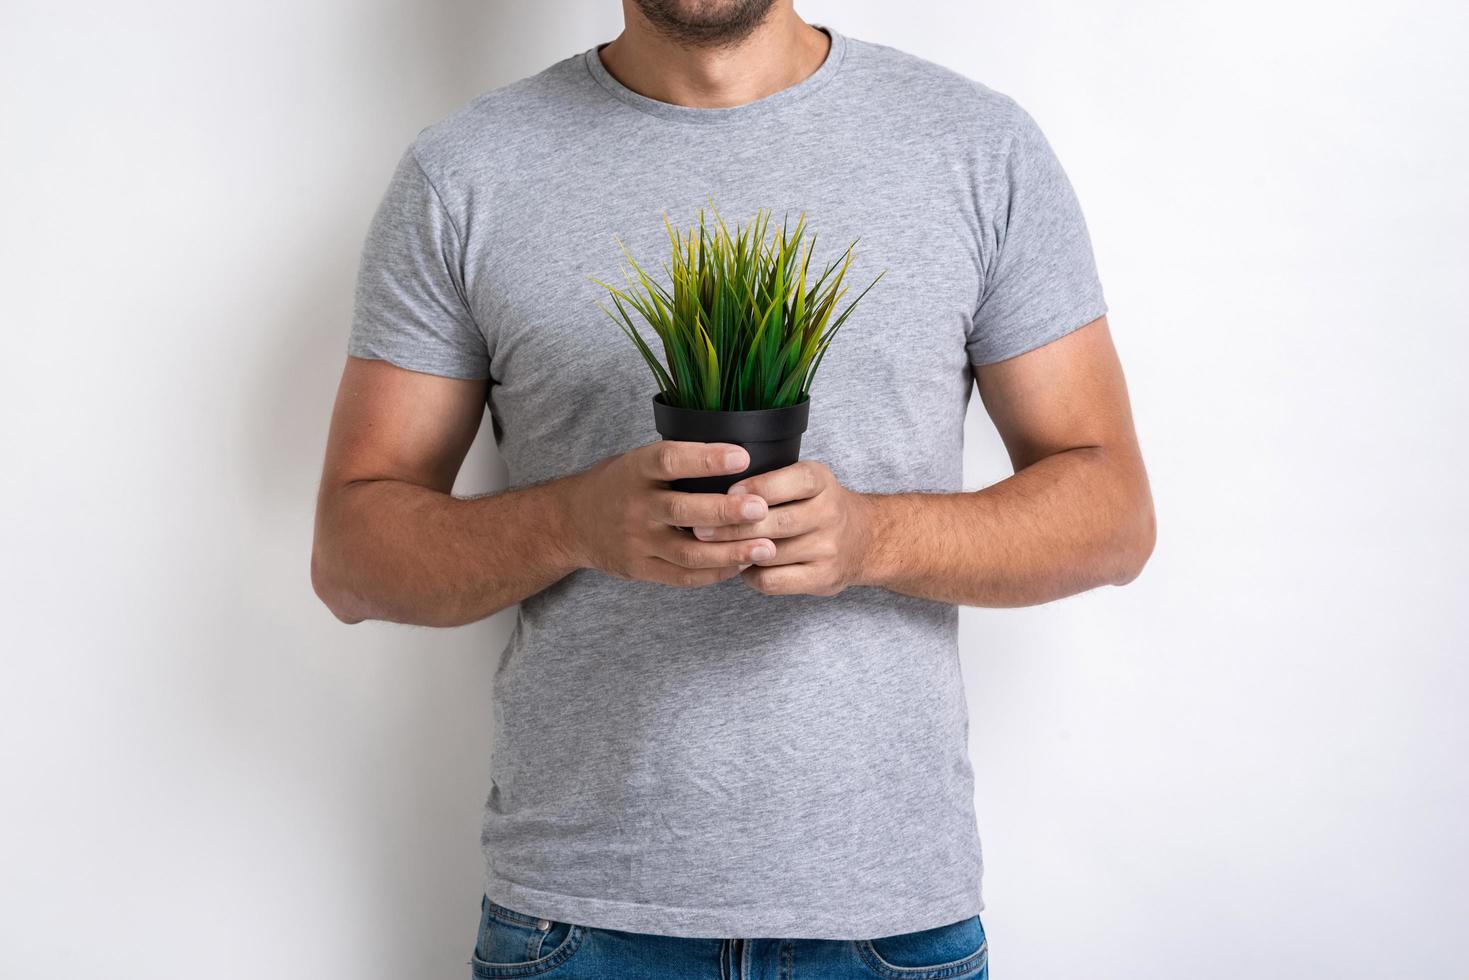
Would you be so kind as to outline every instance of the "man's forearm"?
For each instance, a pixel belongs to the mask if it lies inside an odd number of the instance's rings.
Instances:
[[[869,515],[870,539],[858,584],[879,586],[910,595],[966,605],[1004,607],[1038,604],[1106,584],[1123,584],[1136,576],[1151,553],[1154,538],[1152,505],[1141,460],[1131,454],[1114,454],[1099,448],[1082,448],[1054,454],[981,491],[949,494],[909,493],[863,496]]]
[[[351,483],[331,490],[322,503],[311,574],[319,595],[338,617],[348,622],[375,619],[429,626],[453,626],[480,620],[553,584],[577,567],[565,543],[565,480],[467,499],[401,481],[377,480]]]

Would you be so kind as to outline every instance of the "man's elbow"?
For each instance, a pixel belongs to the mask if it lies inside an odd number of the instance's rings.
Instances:
[[[359,610],[355,601],[336,576],[331,573],[328,563],[322,554],[319,547],[314,547],[311,556],[310,570],[312,586],[316,595],[338,620],[349,625],[359,623],[369,617]]]
[[[1121,522],[1120,531],[1114,550],[1114,568],[1110,583],[1118,586],[1127,585],[1139,576],[1153,553],[1156,541],[1156,520],[1154,508],[1149,495],[1145,491],[1138,502],[1130,511],[1127,520]]]

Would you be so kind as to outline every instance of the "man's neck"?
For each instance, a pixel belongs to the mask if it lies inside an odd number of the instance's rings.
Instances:
[[[764,22],[736,45],[708,47],[679,44],[659,32],[629,4],[623,32],[599,51],[604,67],[618,82],[635,92],[666,103],[699,108],[724,108],[748,103],[790,87],[817,71],[827,56],[830,41],[826,34],[801,20],[789,3],[776,6]]]

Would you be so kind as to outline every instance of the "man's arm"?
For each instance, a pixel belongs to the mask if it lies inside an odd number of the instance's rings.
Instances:
[[[1152,552],[1155,533],[1151,493],[1136,438],[1122,370],[1104,317],[1062,338],[1015,358],[976,368],[980,396],[1006,447],[1016,472],[1012,477],[975,493],[950,495],[903,494],[873,498],[873,545],[863,577],[865,581],[915,595],[972,605],[1019,606],[1041,603],[1104,585],[1124,585],[1138,575]]]
[[[405,370],[383,361],[349,357],[338,391],[319,494],[311,566],[313,586],[326,605],[345,623],[373,619],[434,626],[458,625],[482,619],[541,590],[578,568],[596,568],[616,576],[683,586],[707,585],[734,575],[772,542],[762,538],[719,544],[696,543],[677,527],[703,522],[719,525],[765,515],[765,503],[749,495],[685,494],[667,489],[666,480],[738,472],[748,466],[748,455],[736,445],[659,441],[607,459],[579,474],[520,489],[467,499],[451,496],[452,484],[482,420],[487,382],[459,380]]]
[[[450,495],[455,477],[482,420],[487,383],[403,371],[383,362],[349,358],[337,395],[318,500],[311,568],[314,589],[336,616],[348,623],[371,618],[428,625],[448,625],[472,620],[509,605],[561,578],[573,568],[559,527],[565,512],[552,488],[538,487],[477,499],[459,499]]]
[[[702,540],[730,540],[747,533],[775,539],[778,555],[743,572],[746,582],[763,592],[834,594],[849,585],[874,585],[925,598],[976,606],[1021,606],[1045,602],[1105,584],[1123,584],[1135,578],[1152,552],[1155,514],[1135,434],[1123,375],[1104,317],[1024,355],[975,369],[981,397],[1011,456],[1016,475],[981,491],[961,493],[858,494],[841,487],[825,465],[808,461],[748,480],[738,489],[764,496],[771,509],[764,521],[696,532]]]

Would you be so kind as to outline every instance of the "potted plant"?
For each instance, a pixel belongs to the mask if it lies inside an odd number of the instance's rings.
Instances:
[[[856,240],[817,276],[810,268],[816,235],[806,238],[804,212],[793,227],[770,228],[770,211],[758,210],[752,221],[731,233],[711,202],[712,226],[701,208],[697,226],[682,232],[663,219],[671,245],[668,287],[649,276],[624,246],[626,290],[593,279],[608,291],[616,313],[599,304],[635,345],[656,378],[659,390],[653,397],[655,427],[663,439],[739,444],[749,452],[750,466],[734,475],[676,480],[670,486],[686,492],[724,492],[739,479],[795,463],[809,418],[811,383],[831,341],[859,301],[882,277],[882,272],[838,314]],[[652,327],[663,348],[662,362],[639,333],[629,311],[634,311]]]

